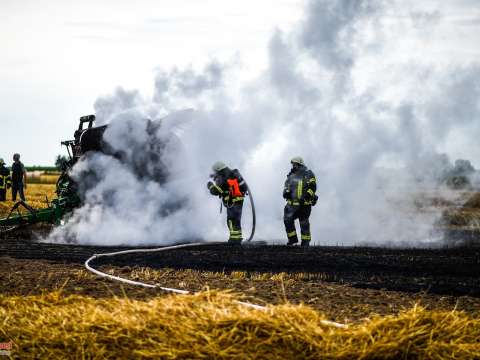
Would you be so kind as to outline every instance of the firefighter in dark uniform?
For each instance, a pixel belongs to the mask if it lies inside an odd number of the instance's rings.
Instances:
[[[16,202],[17,192],[19,195],[21,200],[25,201],[24,189],[28,188],[27,187],[26,180],[26,171],[24,166],[22,162],[20,162],[20,155],[17,153],[13,155],[14,162],[11,169],[12,171],[12,200]]]
[[[292,167],[284,186],[283,196],[287,203],[284,210],[284,222],[287,234],[288,241],[287,245],[292,246],[298,242],[297,234],[295,226],[295,220],[299,219],[301,231],[301,246],[308,247],[311,240],[310,226],[309,219],[311,212],[311,207],[316,204],[318,197],[315,193],[316,191],[316,179],[314,173],[306,167],[301,157],[294,157],[291,161]]]
[[[241,218],[244,199],[247,191],[247,185],[237,169],[232,170],[223,163],[221,162],[217,162],[211,167],[214,172],[212,175],[214,181],[209,181],[207,184],[208,189],[212,195],[219,196],[227,210],[227,223],[230,235],[229,238],[228,243],[235,245],[240,245],[242,240]]]
[[[10,172],[8,168],[5,167],[5,163],[3,159],[0,158],[0,201],[6,201],[6,197],[7,189],[10,188],[11,184]]]

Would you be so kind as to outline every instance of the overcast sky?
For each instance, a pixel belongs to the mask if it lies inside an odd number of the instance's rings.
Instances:
[[[224,61],[239,61],[245,78],[254,77],[267,65],[267,44],[275,27],[289,29],[302,15],[304,2],[296,0],[227,1],[217,0],[196,1],[192,0],[95,0],[74,1],[56,0],[0,0],[0,121],[1,127],[0,156],[10,163],[13,152],[21,152],[23,163],[30,165],[51,165],[56,155],[64,152],[59,141],[72,138],[80,116],[92,113],[95,100],[100,96],[110,93],[119,85],[127,89],[140,89],[145,95],[152,92],[155,68],[188,67],[200,68],[211,59],[217,58]],[[452,1],[422,1],[425,10],[438,10],[439,24],[428,38],[428,49],[420,48],[416,39],[405,38],[402,49],[396,49],[396,56],[414,56],[415,61],[436,61],[468,64],[480,60],[480,1],[472,0]],[[469,158],[467,149],[459,149],[455,156]],[[392,13],[391,22],[397,21],[401,14]]]

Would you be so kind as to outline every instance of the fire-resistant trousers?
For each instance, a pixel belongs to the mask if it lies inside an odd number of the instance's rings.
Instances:
[[[309,242],[311,239],[310,226],[309,219],[311,212],[311,205],[296,205],[286,204],[284,211],[284,222],[288,240],[290,244],[298,242],[297,234],[295,226],[295,220],[299,219],[300,226],[301,232],[301,238],[302,242]]]
[[[229,230],[230,235],[229,240],[230,243],[239,243],[242,241],[241,216],[242,218],[243,201],[234,202],[231,206],[227,207],[227,223]]]

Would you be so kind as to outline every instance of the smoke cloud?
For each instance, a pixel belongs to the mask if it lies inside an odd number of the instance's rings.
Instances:
[[[241,171],[253,192],[257,209],[257,239],[284,243],[282,188],[291,157],[300,155],[317,176],[319,201],[311,216],[313,241],[317,244],[405,244],[422,247],[435,239],[431,227],[440,215],[435,209],[419,212],[413,199],[419,194],[436,192],[451,197],[455,195],[438,186],[438,177],[450,161],[443,153],[459,144],[473,149],[480,133],[480,64],[444,64],[419,61],[414,54],[392,52],[408,38],[422,42],[442,19],[437,10],[427,11],[400,3],[387,6],[381,1],[312,1],[307,2],[304,17],[292,32],[275,31],[268,45],[269,67],[253,81],[232,87],[229,82],[236,70],[235,66],[214,61],[198,71],[193,68],[157,71],[152,98],[143,97],[138,91],[116,90],[112,95],[99,98],[94,106],[100,123],[109,123],[105,136],[106,142],[121,155],[89,154],[74,168],[73,175],[83,189],[85,205],[74,213],[65,226],[55,230],[49,241],[71,240],[85,244],[165,244],[186,240],[223,240],[227,236],[224,215],[218,215],[219,203],[208,193],[205,185],[213,162],[220,160]],[[245,206],[244,233],[249,232],[249,206]],[[472,150],[472,157],[478,155],[478,150]]]

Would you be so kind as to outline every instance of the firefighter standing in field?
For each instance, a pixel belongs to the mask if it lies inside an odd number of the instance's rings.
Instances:
[[[12,200],[16,202],[17,192],[19,195],[21,200],[25,201],[24,189],[28,188],[27,187],[26,178],[26,173],[24,165],[20,161],[20,155],[17,153],[13,155],[14,162],[11,169],[12,171]]]
[[[288,241],[287,245],[292,246],[298,242],[297,234],[295,226],[295,220],[299,219],[301,231],[301,246],[308,247],[311,240],[309,217],[311,213],[311,207],[316,204],[318,197],[315,193],[316,189],[316,179],[314,173],[306,167],[301,157],[294,157],[291,161],[292,167],[284,186],[283,196],[287,203],[284,210],[284,222],[287,234]]]
[[[219,196],[227,210],[227,223],[230,235],[229,238],[228,243],[235,245],[240,245],[242,240],[241,218],[244,198],[247,191],[247,186],[241,175],[237,169],[232,170],[223,163],[221,162],[217,162],[211,167],[214,172],[212,175],[214,181],[209,181],[207,184],[208,189],[212,195]]]
[[[9,169],[5,167],[5,163],[3,159],[1,157],[0,160],[0,201],[6,201],[6,197],[7,189],[11,186],[11,182],[10,173]]]

